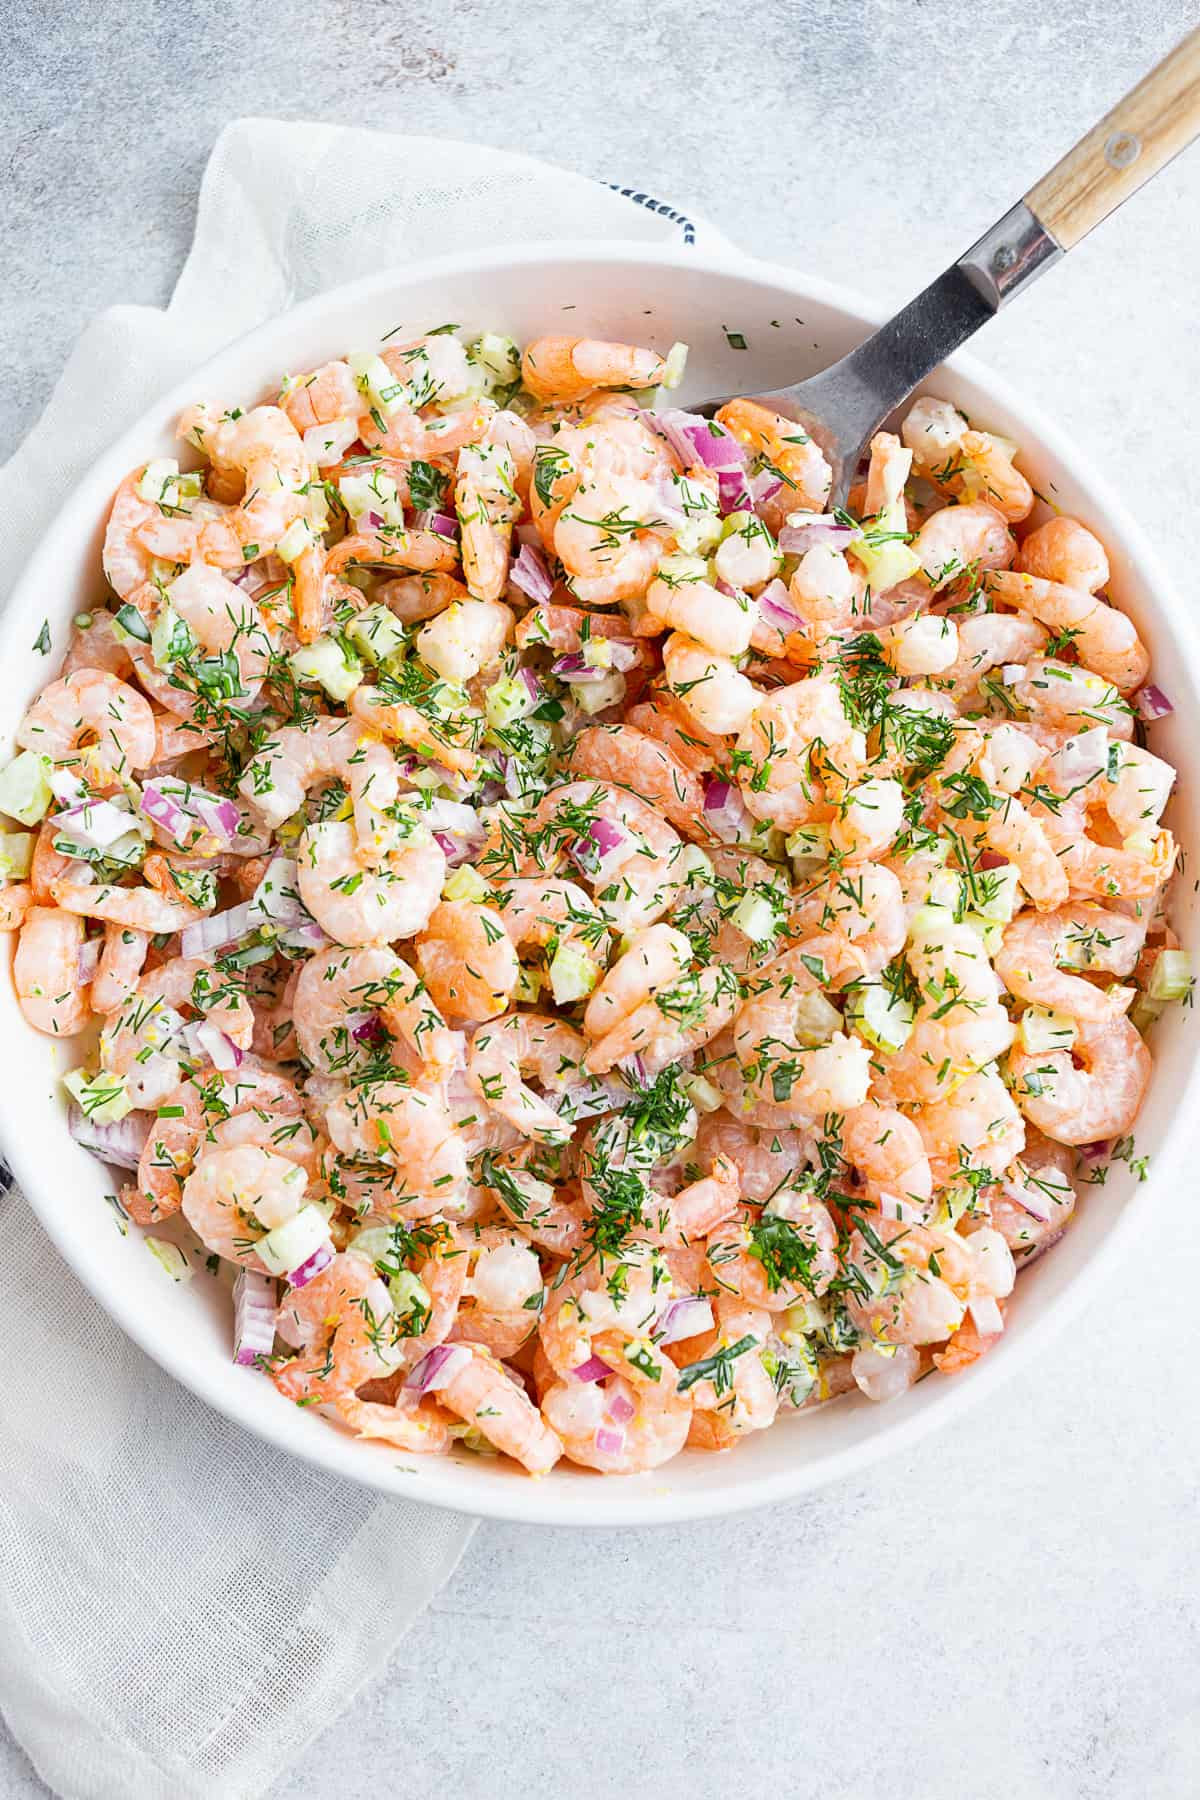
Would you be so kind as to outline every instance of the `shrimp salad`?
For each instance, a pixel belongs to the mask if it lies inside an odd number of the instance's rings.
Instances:
[[[1135,627],[1112,596],[1103,541],[1035,496],[1014,445],[929,396],[873,441],[846,510],[830,510],[831,472],[815,441],[757,401],[737,399],[708,421],[670,403],[687,355],[582,339],[465,339],[451,325],[294,374],[260,404],[195,403],[179,422],[180,457],[135,467],[115,493],[102,550],[106,595],[75,619],[63,665],[26,712],[1,780],[3,900],[20,1009],[36,1032],[80,1040],[68,1085],[75,1136],[129,1176],[116,1207],[173,1276],[229,1283],[232,1357],[295,1403],[405,1453],[500,1455],[538,1476],[562,1459],[605,1475],[648,1470],[688,1449],[726,1451],[780,1417],[858,1390],[878,1403],[963,1370],[999,1341],[1016,1276],[1063,1235],[1083,1185],[1124,1154],[1152,1071],[1143,1029],[1192,982],[1165,908],[1177,847],[1161,821],[1174,770],[1144,746],[1143,722],[1168,710]]]

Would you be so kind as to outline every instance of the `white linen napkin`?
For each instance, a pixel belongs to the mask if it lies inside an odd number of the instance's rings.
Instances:
[[[261,1794],[388,1658],[402,1635],[457,1565],[475,1521],[380,1497],[286,1456],[243,1433],[169,1378],[121,1333],[70,1274],[18,1193],[0,1201],[0,1706],[45,1781],[67,1800],[243,1800]],[[194,243],[168,308],[114,307],[84,332],[39,423],[0,475],[0,601],[7,597],[32,547],[77,475],[158,395],[235,336],[312,294],[368,272],[458,248],[558,237],[694,242],[692,222],[636,190],[613,190],[526,157],[445,140],[251,119],[229,125],[216,143],[203,180]]]

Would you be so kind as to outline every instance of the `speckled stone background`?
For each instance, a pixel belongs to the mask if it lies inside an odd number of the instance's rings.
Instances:
[[[686,1529],[579,1535],[485,1524],[455,1578],[404,1644],[387,1677],[359,1696],[277,1788],[275,1800],[376,1792],[470,1800],[656,1800],[804,1794],[824,1800],[1177,1800],[1200,1791],[1200,1649],[1195,1597],[1200,1437],[1195,1378],[1200,1245],[1193,1192],[1162,1197],[1155,1240],[1028,1372],[989,1405],[862,1480],[773,1512]],[[240,10],[213,0],[0,1],[0,461],[34,419],[79,328],[109,302],[165,300],[185,253],[203,164],[220,125],[245,112],[452,134],[532,151],[602,178],[634,182],[711,218],[743,245],[898,301],[951,259],[1195,20],[1185,0],[799,0],[737,8],[707,0],[607,0],[605,7],[505,1],[266,0]],[[978,354],[1027,385],[1107,466],[1193,592],[1200,495],[1195,421],[1200,372],[1200,149],[1171,169],[987,333]],[[22,1799],[47,1792],[0,1731],[0,1794]]]

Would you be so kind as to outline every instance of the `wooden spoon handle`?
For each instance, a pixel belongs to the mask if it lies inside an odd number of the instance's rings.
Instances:
[[[1200,26],[1193,31],[1065,155],[1025,196],[1028,207],[1063,248],[1069,250],[1200,134]]]

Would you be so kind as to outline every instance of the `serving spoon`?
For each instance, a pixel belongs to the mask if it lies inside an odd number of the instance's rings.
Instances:
[[[822,447],[834,471],[829,506],[841,506],[872,436],[937,366],[1200,135],[1200,30],[1198,26],[949,268],[852,352],[811,378],[758,396],[766,406],[799,424]],[[689,409],[708,418],[736,396],[723,396]]]

